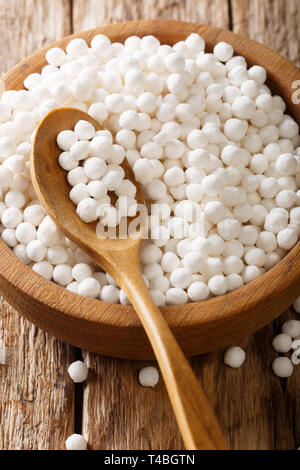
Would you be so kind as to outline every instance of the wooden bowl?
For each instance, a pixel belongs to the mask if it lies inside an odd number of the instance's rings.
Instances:
[[[13,253],[4,243],[0,241],[0,291],[10,304],[36,325],[71,344],[88,350],[110,356],[134,359],[151,359],[153,355],[144,331],[132,307],[112,304],[82,297],[42,278],[16,258]],[[271,321],[289,306],[300,293],[300,241],[285,258],[272,269],[255,281],[231,293],[202,302],[162,308],[163,313],[185,353],[190,356],[221,348],[251,334]],[[203,36],[206,41],[206,46],[210,51],[217,42],[225,41],[233,45],[236,54],[243,55],[250,65],[258,64],[266,68],[269,76],[269,84],[274,92],[279,93],[285,100],[291,113],[298,122],[300,121],[300,107],[292,103],[292,94],[296,91],[292,87],[293,82],[300,79],[300,70],[288,61],[268,48],[249,39],[217,28],[190,23],[173,21],[136,21],[105,26],[65,38],[24,60],[3,77],[7,89],[22,89],[25,76],[35,72],[39,72],[46,63],[44,56],[49,47],[58,46],[64,48],[73,37],[82,37],[89,42],[95,34],[103,33],[109,36],[112,42],[122,42],[130,35],[142,36],[152,34],[159,38],[162,43],[171,44],[184,39],[192,32],[197,32]]]

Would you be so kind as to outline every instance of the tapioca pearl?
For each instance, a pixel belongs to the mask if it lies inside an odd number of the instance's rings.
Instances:
[[[279,191],[280,187],[276,178],[272,177],[268,177],[262,179],[259,186],[259,192],[262,197],[270,199],[275,197]]]
[[[92,271],[91,267],[88,264],[84,263],[77,263],[79,264],[75,264],[72,269],[72,276],[76,281],[80,282],[84,280],[85,279],[92,277],[93,272]]]
[[[75,161],[85,160],[90,154],[91,149],[90,147],[90,143],[87,141],[78,141],[71,146],[70,153],[71,158]]]
[[[167,243],[170,238],[170,234],[167,228],[161,225],[159,225],[151,229],[151,237],[153,241],[154,244],[159,247],[163,247]]]
[[[293,365],[290,359],[286,357],[278,357],[273,361],[272,368],[276,376],[283,378],[286,378],[291,376],[293,372]]]
[[[68,179],[68,183],[73,187],[81,183],[84,184],[85,184],[88,182],[88,178],[85,173],[84,168],[80,167],[76,167],[68,172],[67,179]]]
[[[205,216],[209,222],[216,224],[226,217],[228,214],[228,210],[221,201],[211,201],[206,204],[204,210]]]
[[[205,263],[205,259],[201,256],[200,252],[196,251],[190,251],[184,255],[183,262],[184,267],[190,271],[191,273],[195,273],[200,272]]]
[[[278,179],[278,183],[281,190],[290,190],[296,192],[298,187],[296,180],[293,176],[288,176],[284,177],[281,177]]]
[[[151,281],[151,279],[164,275],[161,267],[160,264],[156,263],[149,263],[151,264],[146,264],[143,271],[144,276],[146,277],[148,281]]]
[[[57,137],[57,143],[60,149],[65,151],[69,151],[73,145],[78,141],[77,137],[74,131],[69,130],[65,130],[65,131],[60,132]]]
[[[207,285],[203,282],[196,282],[198,281],[194,282],[189,286],[187,291],[188,297],[191,301],[196,302],[206,300],[209,296],[209,289]]]
[[[113,145],[111,139],[111,137],[107,135],[97,135],[91,140],[90,144],[90,148],[91,156],[99,158],[105,161],[109,160],[112,156],[113,152]]]
[[[164,307],[166,304],[166,299],[165,295],[161,291],[157,290],[150,289],[150,294],[154,302],[157,307]]]
[[[196,33],[192,33],[186,38],[185,42],[189,49],[191,51],[195,53],[199,53],[205,50],[205,43],[204,39],[198,34]]]
[[[238,257],[233,255],[225,258],[223,262],[224,272],[224,273],[228,275],[231,274],[239,274],[243,271],[244,265],[243,261]]]
[[[30,242],[29,242],[26,248],[26,252],[29,258],[33,261],[37,263],[43,261],[47,253],[47,247],[42,243],[38,240],[34,240]]]
[[[263,174],[266,170],[268,167],[268,160],[266,156],[262,154],[257,154],[253,155],[250,161],[250,168],[253,173],[258,174]]]
[[[295,174],[297,170],[297,160],[295,156],[291,154],[287,153],[286,154],[282,154],[277,157],[276,162],[276,168],[278,172],[281,176],[290,176]]]
[[[216,196],[220,193],[222,186],[220,179],[216,176],[212,174],[212,175],[207,176],[202,180],[201,185],[202,190],[206,195],[211,196]]]
[[[234,273],[232,273],[225,277],[227,278],[228,292],[231,292],[237,289],[238,289],[244,285],[244,282],[242,276],[238,274]]]
[[[242,273],[242,277],[244,281],[245,285],[246,284],[253,281],[262,275],[261,270],[256,266],[252,265],[250,266],[246,266],[243,271]]]
[[[277,127],[273,125],[268,125],[260,129],[259,133],[259,137],[260,137],[263,144],[263,145],[267,145],[273,142],[277,142],[279,138],[279,132]]]
[[[278,141],[278,145],[279,143],[281,149],[281,153],[292,153],[293,155],[294,150],[294,146],[292,141],[288,139],[281,139]]]
[[[25,169],[25,156],[16,154],[5,159],[3,163],[3,167],[6,168],[10,169],[13,174],[19,174],[24,173]]]
[[[265,265],[264,263],[264,269],[268,270],[267,271],[275,266],[281,259],[281,257],[277,252],[273,251],[271,253],[267,253]]]
[[[208,257],[205,261],[205,263],[201,271],[202,275],[207,279],[209,279],[213,276],[220,274],[222,274],[223,270],[223,263],[221,259],[216,257]]]
[[[281,207],[286,209],[290,209],[294,206],[296,202],[297,196],[295,192],[290,190],[284,190],[279,192],[276,196],[275,203],[276,201],[276,206]]]
[[[196,238],[189,244],[188,248],[190,249],[187,251],[194,250],[199,251],[199,253],[204,257],[206,257],[210,254],[211,250],[211,246],[209,240],[204,237],[205,236],[201,236]]]
[[[299,128],[298,124],[290,117],[288,116],[283,119],[283,120],[280,125],[279,128],[280,137],[284,139],[292,139],[298,135],[299,133]]]
[[[16,230],[12,228],[7,228],[2,231],[1,236],[2,239],[9,247],[14,248],[18,243],[18,241],[16,237]]]
[[[257,240],[258,236],[258,231],[254,226],[248,225],[247,226],[243,226],[239,234],[238,238],[241,243],[246,246],[251,246],[255,244]],[[251,263],[249,264],[253,264],[255,263]]]
[[[92,298],[96,298],[99,297],[101,289],[99,282],[95,279],[95,278],[91,277],[90,278],[86,278],[80,282],[78,289],[78,294],[81,295]],[[109,286],[112,287],[114,286]]]
[[[116,287],[111,285],[107,285],[102,287],[100,295],[100,299],[105,302],[114,303],[118,303],[119,301],[119,289]]]
[[[194,150],[198,148],[204,148],[206,147],[208,143],[208,139],[206,135],[200,130],[194,129],[188,134],[187,138],[187,142],[190,148]]]
[[[220,155],[222,160],[225,165],[232,167],[239,167],[243,160],[246,165],[248,163],[248,159],[244,159],[243,149],[240,148],[235,145],[231,144],[224,146]]]
[[[22,209],[26,203],[26,199],[24,195],[21,191],[8,191],[5,196],[4,200],[7,207],[14,207],[18,209]]]
[[[31,262],[31,261],[27,254],[26,249],[26,245],[22,244],[17,244],[13,247],[13,251],[14,255],[18,257],[25,265],[29,265]],[[12,229],[5,229],[8,230],[14,230]]]
[[[260,248],[266,253],[272,252],[276,250],[277,246],[277,241],[275,235],[271,232],[264,231],[259,233],[257,239],[256,244],[258,248]]]
[[[210,249],[209,254],[216,257],[220,256],[224,253],[225,244],[224,240],[216,233],[212,233],[212,229],[208,238],[208,240],[210,245]]]
[[[290,223],[300,224],[300,208],[298,207],[294,207],[296,208],[291,209],[290,214]]]
[[[126,129],[121,129],[116,135],[116,140],[118,144],[122,146],[127,150],[133,148],[136,142],[136,136],[134,132],[130,130]]]
[[[67,263],[69,256],[67,249],[63,246],[61,245],[57,245],[49,248],[48,247],[47,254],[47,260],[53,265],[63,264]]]
[[[161,250],[157,246],[152,244],[153,243],[147,243],[142,247],[141,254],[141,261],[146,264],[155,263],[159,263],[162,259],[162,254]]]
[[[230,84],[240,87],[245,81],[249,80],[250,77],[248,72],[244,66],[245,65],[241,66],[237,65],[237,66],[232,67],[228,73],[228,77]]]
[[[60,264],[54,267],[52,276],[54,281],[55,282],[60,285],[60,286],[65,287],[72,282],[72,268],[67,264]]]
[[[0,139],[0,158],[2,161],[16,153],[16,146],[14,142],[12,137],[6,136],[1,136]]]
[[[53,274],[53,265],[46,261],[40,261],[42,262],[38,262],[33,265],[32,268],[36,273],[45,278],[45,279],[52,280]]]
[[[266,216],[265,221],[264,227],[266,231],[269,231],[275,233],[273,234],[278,234],[279,232],[287,227],[289,215],[286,209],[280,208],[276,208],[271,210],[269,214]]]
[[[170,273],[179,267],[179,264],[180,262],[178,257],[175,252],[167,251],[163,256],[161,261],[161,265],[164,272],[169,273]],[[173,248],[176,249],[176,247]]]
[[[247,199],[247,195],[245,189],[241,187],[231,186],[226,186],[221,190],[220,197],[224,205],[228,207],[234,207],[241,203],[246,203]]]
[[[62,152],[59,157],[59,164],[64,170],[69,171],[75,168],[79,165],[79,161],[75,159],[72,157],[70,152],[68,151],[64,151],[66,152]]]
[[[233,101],[232,106],[232,108],[234,116],[240,119],[253,119],[256,108],[255,103],[252,99],[247,96],[240,96],[242,97],[238,97]]]
[[[233,118],[234,119],[230,119],[225,123],[224,128],[224,132],[227,137],[228,138],[233,141],[241,141],[245,136],[247,131],[248,125],[246,121]]]
[[[272,342],[272,345],[275,350],[276,351],[280,353],[288,353],[292,348],[292,341],[291,337],[288,334],[282,333],[276,336],[275,336]]]
[[[2,215],[2,223],[4,227],[9,228],[15,228],[21,223],[22,219],[23,218],[22,213],[19,209],[15,207],[12,207],[5,210],[4,211]]]
[[[19,243],[26,245],[31,241],[35,239],[37,235],[35,227],[30,223],[28,222],[23,222],[18,225],[16,229],[16,237]]]
[[[262,249],[258,248],[250,248],[245,255],[245,260],[247,264],[252,266],[263,267],[266,261],[266,255],[264,251]]]
[[[119,186],[123,180],[125,175],[125,173],[122,167],[115,165],[109,165],[105,174],[102,178],[102,182],[107,186],[108,191],[115,191]]]
[[[156,277],[151,279],[149,285],[151,290],[156,290],[161,292],[165,294],[165,292],[169,289],[170,285],[169,279],[167,277],[163,276],[158,276]]]
[[[238,219],[241,223],[245,223],[249,221],[252,215],[252,207],[246,201],[245,203],[241,203],[235,206],[233,212],[234,218]]]
[[[228,218],[224,218],[224,219],[219,222],[218,221],[217,227],[219,235],[225,240],[229,241],[230,240],[237,238],[241,230],[241,226],[240,222],[234,219]]]
[[[211,293],[216,296],[223,295],[227,292],[228,288],[227,280],[225,276],[221,274],[220,274],[213,276],[209,279],[208,283],[208,287]]]
[[[282,325],[282,332],[289,335],[292,339],[298,338],[299,335],[300,337],[300,321],[292,319],[287,321]]]
[[[100,102],[96,103],[94,103],[89,107],[88,112],[89,115],[99,122],[104,122],[108,117],[108,112],[104,104]]]
[[[113,207],[108,205],[109,204],[104,204],[103,206],[104,210],[102,212],[101,207],[98,206],[98,208],[96,214],[97,217],[100,217],[101,225],[105,227],[111,228],[115,228],[120,222],[121,215],[117,207]]]

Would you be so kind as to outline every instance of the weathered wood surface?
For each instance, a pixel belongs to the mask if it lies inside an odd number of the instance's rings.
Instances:
[[[14,311],[3,301],[0,307],[1,317],[0,346],[0,449],[64,449],[64,440],[69,434],[82,428],[91,449],[182,449],[182,444],[162,380],[155,389],[144,389],[138,383],[138,372],[145,363],[110,359],[82,352],[91,370],[88,381],[82,388],[73,386],[66,374],[67,366],[79,352],[35,328]],[[265,43],[299,64],[300,30],[300,6],[298,0],[176,0],[121,0],[0,0],[0,28],[2,40],[0,56],[0,72],[4,72],[25,55],[66,34],[106,23],[136,19],[164,18],[197,21],[227,28],[232,25],[234,30]],[[286,381],[278,380],[271,371],[271,364],[276,355],[270,344],[274,333],[280,332],[280,326],[287,317],[295,317],[295,313],[285,313],[275,322],[240,344],[247,350],[247,360],[240,370],[229,369],[222,364],[223,351],[192,359],[192,364],[216,412],[233,449],[293,449],[300,444],[300,368],[296,368],[293,376]]]

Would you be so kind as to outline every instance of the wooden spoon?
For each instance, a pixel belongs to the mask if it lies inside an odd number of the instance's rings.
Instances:
[[[56,142],[57,135],[63,130],[72,129],[79,120],[87,120],[98,130],[104,129],[98,122],[82,111],[70,108],[60,108],[49,113],[40,124],[35,136],[31,161],[31,174],[34,187],[39,198],[48,213],[66,236],[78,245],[100,266],[114,278],[125,292],[140,318],[156,356],[186,448],[192,450],[201,450],[226,449],[227,445],[213,412],[188,362],[159,310],[154,303],[141,274],[139,262],[139,254],[143,242],[141,229],[137,234],[137,239],[98,239],[96,232],[96,223],[86,224],[77,216],[75,207],[69,197],[70,187],[67,181],[66,172],[57,164],[60,151]],[[123,167],[137,188],[137,201],[143,203],[143,197],[141,189],[134,179],[125,160]]]

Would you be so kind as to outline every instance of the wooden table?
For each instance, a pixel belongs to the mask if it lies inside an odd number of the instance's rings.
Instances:
[[[1,301],[0,332],[0,449],[63,449],[66,437],[74,432],[86,434],[91,449],[182,449],[182,444],[162,381],[154,390],[141,387],[138,383],[138,372],[145,362],[110,359],[79,350],[63,343],[33,326],[9,306],[5,301]],[[0,0],[0,31],[1,35],[0,72],[3,73],[28,54],[67,34],[107,23],[136,19],[167,18],[208,23],[247,35],[270,46],[300,65],[300,0],[89,0]],[[278,380],[271,371],[271,364],[276,355],[271,346],[272,336],[280,331],[280,326],[287,318],[296,317],[295,313],[286,312],[276,321],[240,344],[247,350],[247,361],[238,371],[223,366],[222,351],[192,359],[192,364],[215,410],[232,449],[294,449],[300,445],[300,366],[289,380]],[[68,364],[83,357],[90,368],[89,380],[83,385],[74,385],[67,375]]]

